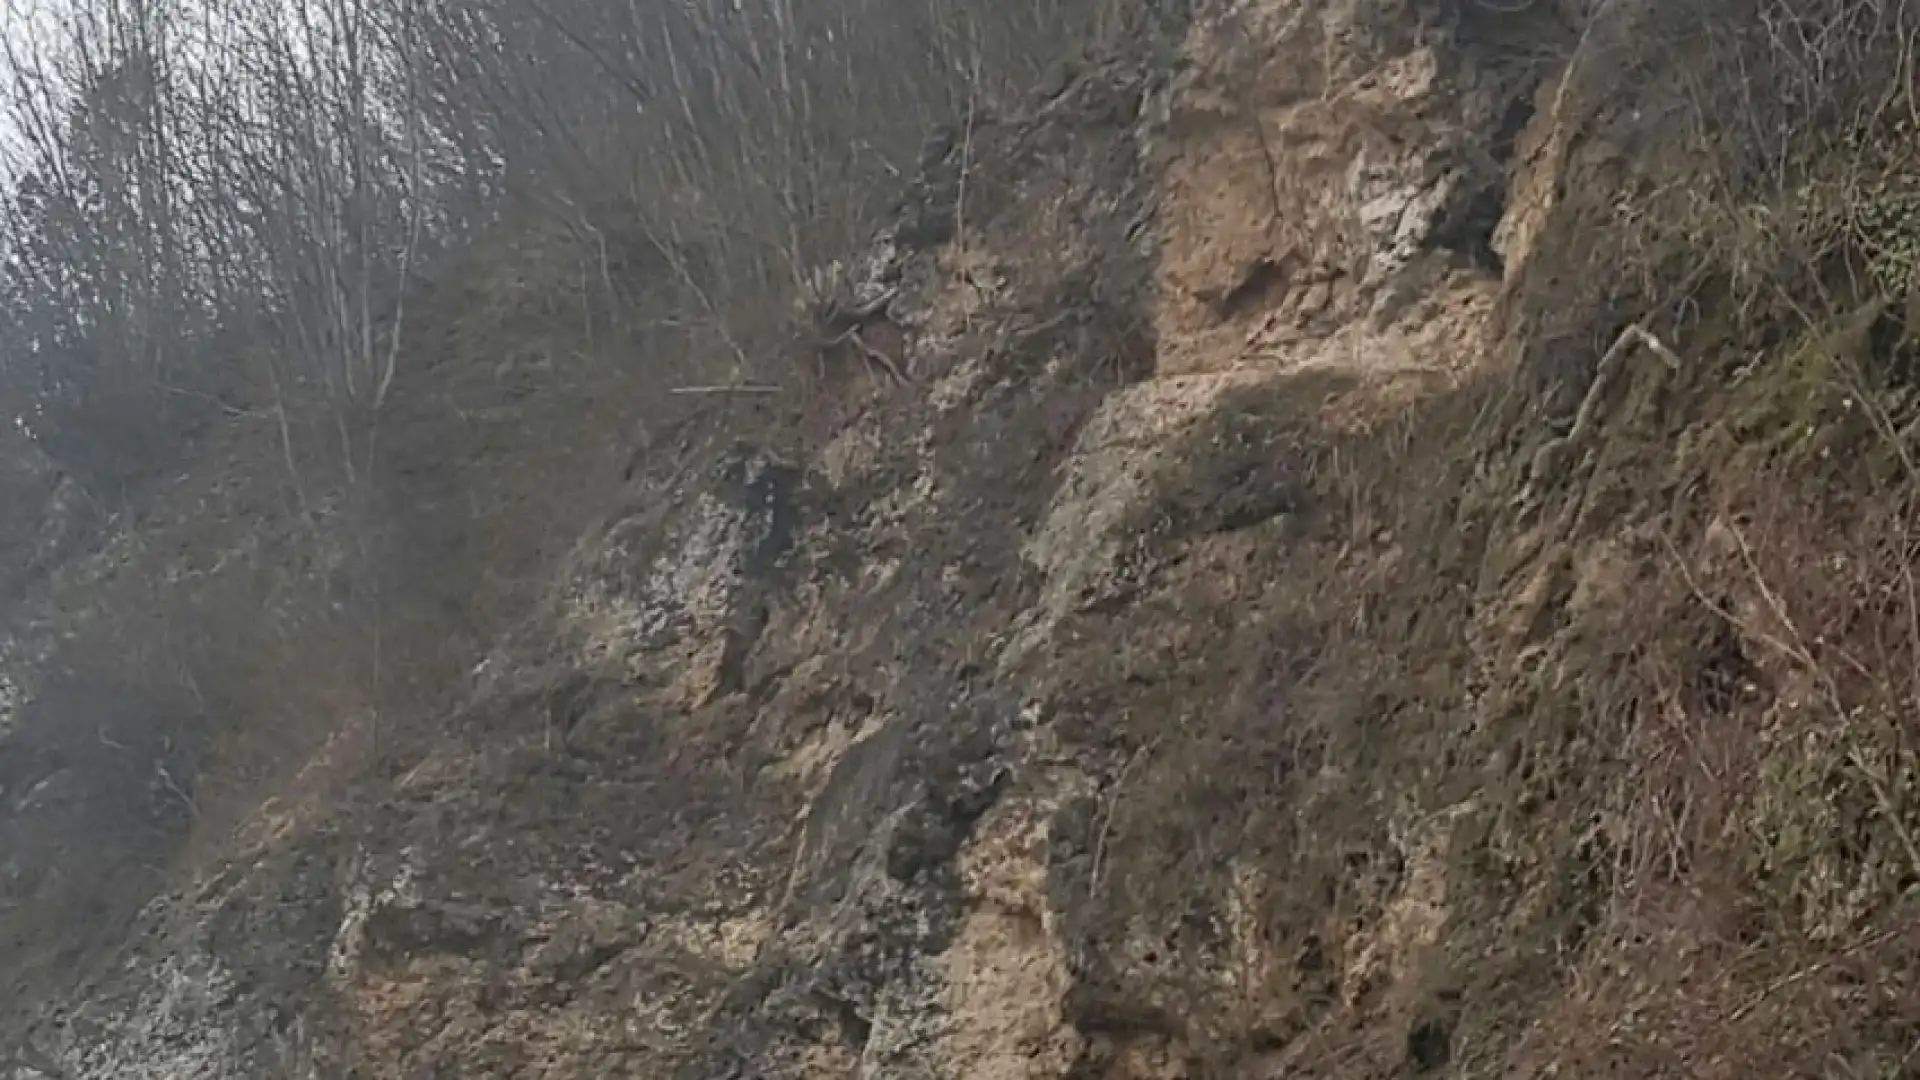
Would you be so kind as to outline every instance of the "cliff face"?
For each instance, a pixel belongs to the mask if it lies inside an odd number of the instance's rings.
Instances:
[[[469,703],[348,801],[279,801],[201,882],[148,907],[124,956],[30,1037],[73,1077],[540,1076],[1091,1078],[1549,1073],[1561,1069],[1733,1076],[1758,1062],[1897,1059],[1908,942],[1892,925],[1903,874],[1904,760],[1853,743],[1787,755],[1790,704],[1820,696],[1773,624],[1821,598],[1769,591],[1766,539],[1840,520],[1778,511],[1760,538],[1750,504],[1766,475],[1724,418],[1772,405],[1713,374],[1744,339],[1726,324],[1614,348],[1631,292],[1590,287],[1596,234],[1621,182],[1623,105],[1567,73],[1596,28],[1568,7],[1243,0],[1141,21],[1127,51],[1091,56],[1018,115],[982,117],[927,164],[900,225],[854,263],[853,294],[884,298],[852,347],[807,354],[808,391],[695,406],[638,457],[630,497],[576,552],[542,616],[477,670]],[[1813,803],[1857,816],[1846,852],[1823,848]],[[856,404],[823,431],[805,393]],[[1848,981],[1868,941],[1888,979]],[[953,235],[929,246],[914,221],[950,215]],[[1651,157],[1635,168],[1652,183],[1683,167]]]

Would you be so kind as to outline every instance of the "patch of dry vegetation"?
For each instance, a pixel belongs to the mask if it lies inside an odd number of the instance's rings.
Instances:
[[[1146,1052],[1182,1058],[1201,1075],[1906,1076],[1916,1064],[1916,797],[1914,588],[1915,322],[1908,302],[1915,5],[1762,1],[1703,5],[1533,5],[1512,21],[1459,4],[1451,45],[1537,63],[1547,72],[1519,153],[1544,175],[1527,259],[1511,261],[1501,306],[1514,366],[1355,435],[1329,436],[1304,408],[1326,396],[1316,382],[1251,395],[1232,410],[1234,431],[1200,433],[1168,453],[1213,464],[1203,476],[1279,468],[1291,493],[1285,524],[1178,537],[1155,557],[1127,617],[1083,616],[1055,665],[1064,732],[1108,765],[1081,840],[1101,851],[1099,879],[1080,880],[1081,1019],[1118,1075]],[[1598,371],[1627,326],[1647,329],[1672,355],[1634,348]],[[1576,422],[1589,429],[1564,460],[1530,475]],[[1175,500],[1231,504],[1227,489]]]

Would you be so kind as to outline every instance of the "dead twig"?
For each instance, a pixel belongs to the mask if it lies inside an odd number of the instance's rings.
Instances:
[[[1883,944],[1897,936],[1906,928],[1902,927],[1881,932],[1856,942],[1841,951],[1821,961],[1790,973],[1773,981],[1728,1015],[1725,1024],[1737,1023],[1757,1009],[1775,994],[1823,973],[1848,957]]]
[[[1109,836],[1120,798],[1123,794],[1127,780],[1140,760],[1159,746],[1160,738],[1156,738],[1136,749],[1123,766],[1108,797],[1106,810],[1096,842],[1089,882],[1089,896],[1097,893],[1100,881]]]
[[[893,360],[881,351],[868,344],[857,328],[847,331],[843,339],[854,346],[868,363],[883,369],[896,385],[910,384],[913,380],[904,374]]]

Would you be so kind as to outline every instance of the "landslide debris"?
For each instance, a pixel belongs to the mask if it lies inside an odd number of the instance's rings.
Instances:
[[[1458,1075],[1903,1075],[1913,1064],[1916,769],[1909,738],[1916,611],[1909,562],[1913,333],[1902,306],[1876,294],[1815,310],[1802,285],[1838,286],[1830,259],[1762,295],[1710,202],[1667,198],[1682,183],[1758,217],[1711,157],[1656,149],[1718,121],[1679,109],[1685,51],[1653,48],[1610,68],[1614,48],[1691,23],[1648,6],[1251,0],[1203,5],[1081,65],[1022,112],[984,117],[929,159],[902,221],[853,264],[862,348],[816,348],[807,391],[721,400],[634,459],[630,497],[572,556],[536,626],[501,645],[461,709],[340,809],[268,832],[195,889],[150,906],[122,965],[28,1035],[75,1076],[200,1075],[1120,1078]],[[1762,15],[1728,2],[1695,15],[1738,27]],[[1734,53],[1690,74],[1729,79]]]

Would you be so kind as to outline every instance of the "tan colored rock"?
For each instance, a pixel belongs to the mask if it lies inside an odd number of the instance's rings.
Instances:
[[[1058,1080],[1068,1073],[1080,1053],[1083,1038],[1063,1018],[1070,982],[1063,949],[1052,930],[1046,895],[1047,820],[1045,807],[1024,799],[1006,803],[988,815],[960,860],[968,909],[956,940],[945,956],[950,1027],[945,1048],[948,1074],[958,1080]]]

